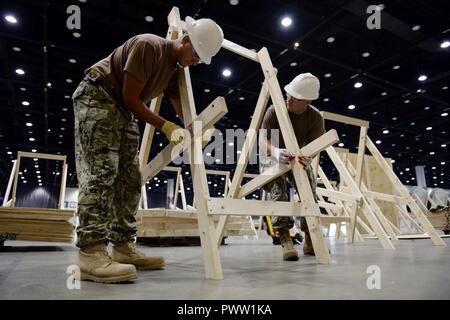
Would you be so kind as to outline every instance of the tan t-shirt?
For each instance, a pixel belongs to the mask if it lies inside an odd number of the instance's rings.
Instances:
[[[311,105],[309,105],[305,112],[300,115],[290,112],[288,112],[291,123],[292,123],[296,138],[300,148],[319,137],[325,133],[324,120],[318,109]],[[273,104],[266,111],[261,127],[263,129],[268,129],[267,134],[267,138],[270,139],[271,135],[270,129],[280,129],[279,124]],[[280,130],[279,133],[279,146],[274,146],[281,148],[285,148],[284,141]],[[273,141],[270,142],[274,145]]]
[[[106,77],[109,84],[114,91],[117,97],[121,99],[122,93],[124,71],[129,72],[145,84],[141,94],[141,99],[146,103],[163,93],[173,98],[179,98],[179,91],[177,81],[177,62],[172,56],[173,43],[171,41],[152,34],[141,34],[133,37],[117,48],[107,57],[99,61],[85,71],[86,75],[91,68],[95,67]]]

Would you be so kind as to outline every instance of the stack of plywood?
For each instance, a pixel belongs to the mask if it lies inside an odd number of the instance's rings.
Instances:
[[[138,210],[136,217],[138,233],[138,237],[178,237],[176,236],[192,237],[199,236],[197,212],[194,211],[180,210],[174,210],[162,208],[154,208],[152,209],[148,209]]]
[[[138,237],[199,237],[198,217],[195,209],[189,210],[176,210],[161,208],[146,209],[138,210],[136,217],[138,233]],[[255,236],[256,232],[250,217],[244,216],[234,216],[228,221],[225,236]],[[218,223],[219,218],[215,217],[214,222]]]
[[[369,155],[365,155],[364,160],[364,164],[362,178],[362,182],[366,185],[368,190],[388,194],[394,194],[394,187],[389,181],[381,167],[376,162],[375,158]],[[375,200],[377,204],[385,216],[398,228],[400,227],[399,217],[395,205],[392,203]],[[353,153],[347,153],[346,155],[348,160],[356,167],[357,154]],[[384,157],[390,167],[392,168],[392,163],[390,158]],[[369,223],[368,222],[363,215],[359,215],[363,220],[364,222]],[[358,230],[362,233],[366,232],[362,229]]]
[[[225,235],[228,236],[256,236],[257,233],[251,217],[247,216],[230,216],[227,223],[226,228]]]
[[[73,210],[43,209],[39,208],[0,207],[0,235],[6,238],[13,240],[43,241],[48,242],[61,242],[72,243],[74,234],[74,225],[68,221],[76,214]]]
[[[429,212],[426,212],[427,217],[435,229],[444,231],[445,234],[448,234],[450,230],[450,207],[447,207],[443,208],[430,210]]]

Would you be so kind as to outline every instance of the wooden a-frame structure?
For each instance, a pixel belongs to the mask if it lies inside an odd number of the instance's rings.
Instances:
[[[291,170],[300,194],[300,202],[278,202],[241,199],[246,195],[266,184],[270,179],[271,175],[260,175],[243,186],[241,184],[249,158],[250,153],[256,141],[256,131],[260,126],[269,97],[275,106],[277,118],[281,125],[281,133],[288,149],[297,155],[313,156],[322,150],[338,141],[337,133],[333,130],[300,149],[294,135],[294,131],[289,119],[282,92],[276,76],[277,71],[273,66],[267,49],[263,48],[257,53],[225,39],[221,47],[260,64],[265,79],[257,103],[244,146],[239,159],[227,198],[210,198],[203,158],[203,148],[208,141],[203,133],[212,127],[228,111],[223,97],[216,98],[201,114],[197,116],[190,76],[188,67],[181,70],[178,79],[185,127],[194,137],[183,145],[167,145],[153,160],[148,163],[149,152],[155,129],[147,124],[144,133],[140,151],[140,161],[143,185],[171,162],[184,150],[189,150],[191,172],[193,180],[193,186],[196,197],[195,208],[198,218],[206,279],[222,279],[223,277],[219,253],[219,247],[229,215],[264,215],[305,216],[309,227],[317,263],[330,264],[330,257],[327,244],[322,233],[319,207],[314,198],[305,170],[295,160],[290,166],[281,166],[277,169],[286,172]],[[177,39],[185,29],[185,23],[181,20],[178,8],[174,7],[168,17],[169,29],[167,35],[167,39]],[[152,100],[150,108],[153,112],[159,113],[162,95]],[[213,220],[213,215],[221,215],[217,228]]]
[[[359,222],[364,228],[367,228],[358,217],[357,211],[365,215],[374,234],[379,239],[384,249],[396,249],[390,240],[397,240],[402,236],[402,232],[385,216],[375,200],[394,203],[399,211],[400,215],[410,230],[415,232],[424,233],[431,238],[432,242],[436,245],[445,246],[445,242],[441,238],[417,203],[415,199],[413,199],[408,190],[402,183],[386,160],[368,135],[369,122],[364,120],[340,115],[328,112],[322,112],[323,119],[360,127],[360,133],[358,151],[356,161],[356,166],[352,165],[345,152],[337,152],[335,147],[330,146],[326,151],[337,168],[343,180],[339,191],[346,191],[362,197],[359,207],[355,206],[350,209],[351,213],[355,220],[353,227],[354,229]],[[363,171],[366,161],[366,151],[367,149],[383,172],[396,194],[391,194],[371,191],[362,180]],[[326,178],[322,170],[319,169],[319,176],[323,182]],[[406,209],[407,205],[415,219],[412,219]],[[350,237],[355,236],[355,229],[350,230]]]

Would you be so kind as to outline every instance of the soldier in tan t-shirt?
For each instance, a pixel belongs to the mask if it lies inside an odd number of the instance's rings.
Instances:
[[[209,19],[200,19],[196,21],[187,16],[186,20],[187,34],[176,40],[168,40],[152,34],[142,34],[133,37],[117,48],[107,57],[99,61],[85,71],[86,75],[73,94],[75,121],[75,147],[77,175],[79,183],[79,204],[78,209],[79,225],[77,229],[77,245],[80,249],[78,263],[81,274],[81,280],[90,280],[103,283],[122,282],[136,278],[136,269],[161,269],[166,264],[163,257],[147,257],[136,248],[133,241],[137,234],[135,216],[140,198],[141,180],[138,156],[139,132],[134,116],[162,130],[172,144],[182,142],[181,128],[148,109],[146,105],[150,100],[164,93],[170,98],[172,104],[180,119],[184,119],[178,92],[177,73],[179,69],[200,63],[210,64],[212,57],[220,50],[223,40],[223,32],[215,22]],[[106,249],[107,242],[112,242],[114,246],[111,258]]]
[[[311,101],[318,98],[320,85],[318,78],[309,73],[299,74],[290,84],[284,87],[287,94],[286,106],[289,112],[289,116],[300,148],[319,137],[325,133],[324,124],[324,120],[318,109],[311,105]],[[274,164],[274,160],[288,165],[295,158],[293,154],[285,149],[285,145],[280,131],[276,131],[279,141],[278,145],[271,135],[271,130],[279,130],[280,128],[276,115],[274,106],[270,106],[266,112],[262,123],[263,135],[260,141],[260,148],[272,157],[261,159],[261,172]],[[294,225],[294,219],[291,217],[272,217],[274,231],[278,231],[282,247],[284,260],[297,261],[299,257],[297,252],[294,247],[289,231]],[[288,201],[288,181],[294,186],[292,174],[279,177],[267,184],[264,189],[270,193],[273,201]],[[301,228],[305,233],[305,239],[303,248],[304,254],[310,255],[314,255],[312,244],[305,217],[301,217]],[[308,178],[315,196],[316,181],[312,169],[310,159],[305,157],[298,157],[297,161],[307,170]]]

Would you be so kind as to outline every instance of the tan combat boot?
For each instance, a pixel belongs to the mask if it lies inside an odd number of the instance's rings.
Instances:
[[[133,264],[137,269],[144,270],[148,270],[161,269],[165,266],[165,262],[163,257],[156,257],[146,256],[145,254],[138,250],[133,242],[127,242],[125,243],[120,243],[115,245],[112,252],[112,259],[117,262]]]
[[[282,248],[283,256],[283,260],[288,261],[295,261],[299,260],[299,257],[292,240],[290,234],[289,229],[283,229],[279,231],[279,236]]]
[[[89,280],[101,283],[116,283],[129,281],[137,277],[136,268],[130,264],[122,264],[112,261],[106,249],[106,245],[102,243],[82,248],[79,252],[78,263],[80,270],[80,280]]]
[[[315,254],[311,239],[310,234],[309,232],[305,232],[305,237],[303,247],[303,251],[304,255],[308,255],[315,256]]]

